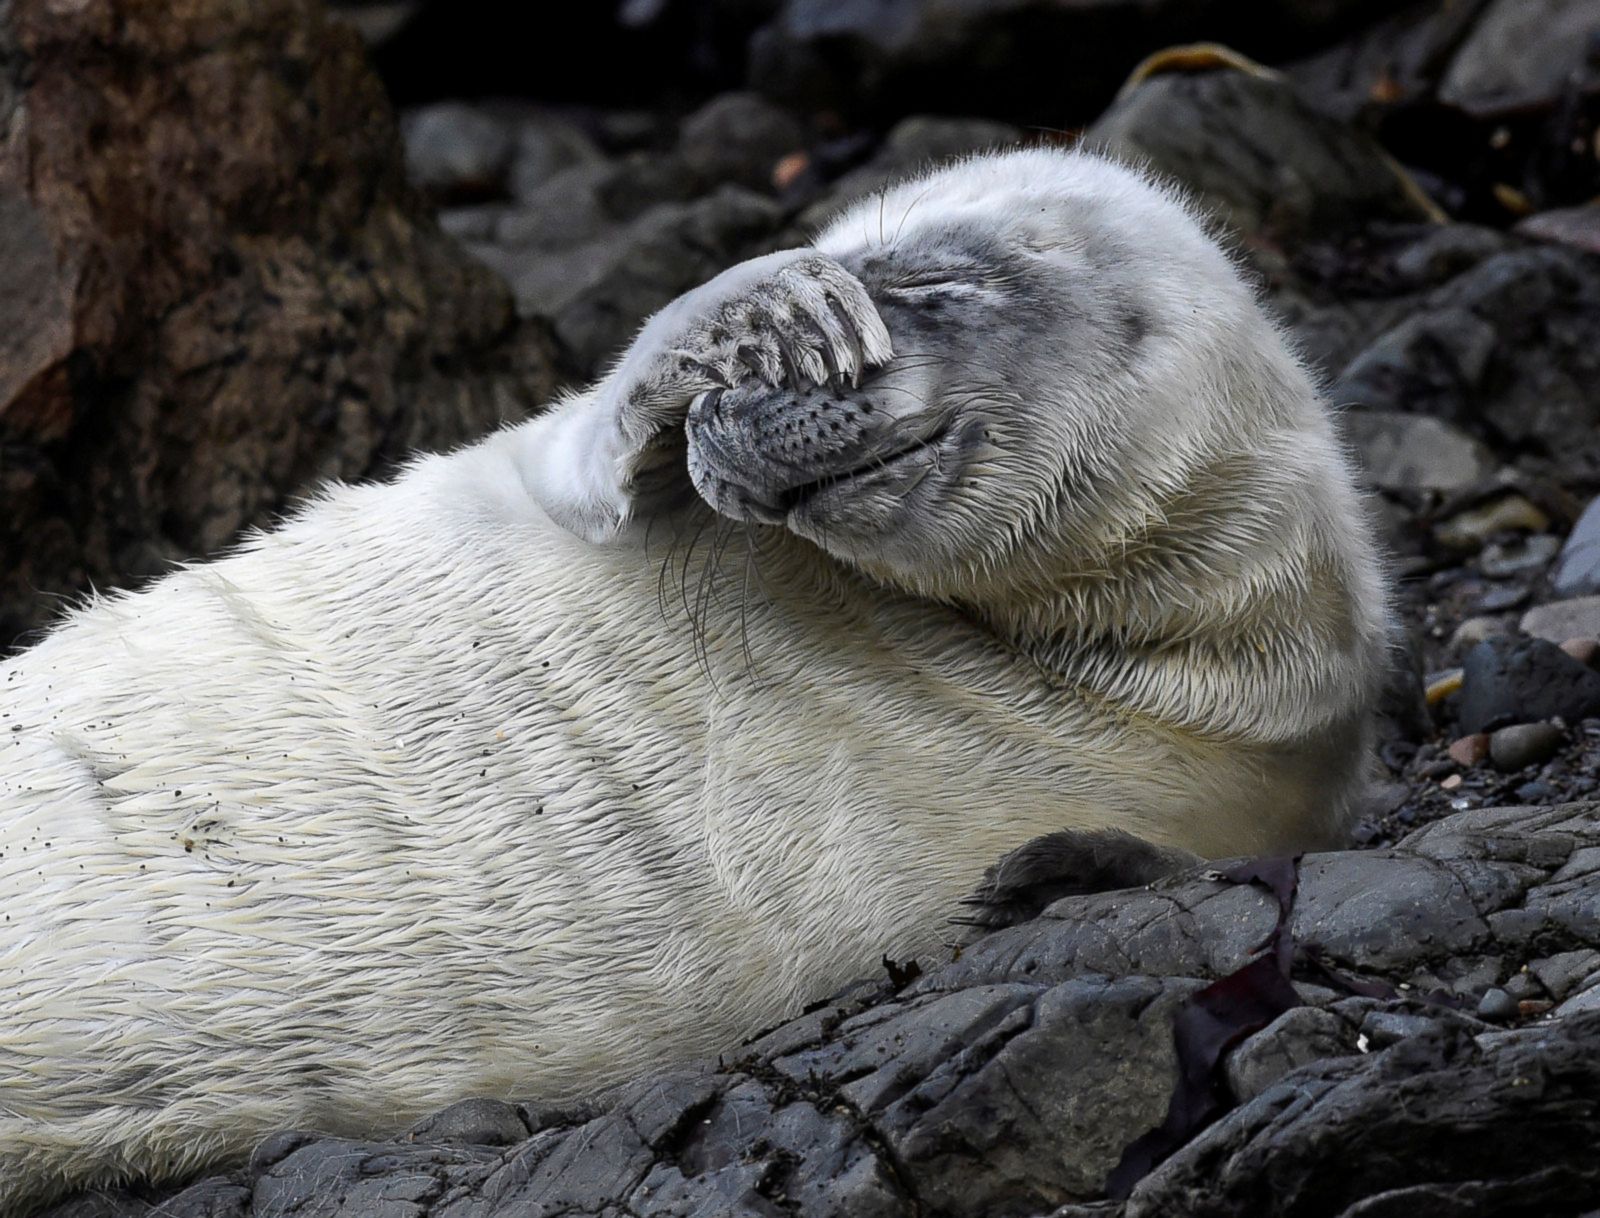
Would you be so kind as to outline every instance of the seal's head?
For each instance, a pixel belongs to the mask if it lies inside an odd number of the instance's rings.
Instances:
[[[1315,405],[1311,388],[1233,267],[1179,198],[1130,169],[1088,154],[1038,149],[960,162],[861,202],[835,220],[814,243],[866,284],[894,341],[895,359],[862,382],[773,387],[757,380],[699,399],[689,415],[689,470],[700,496],[725,516],[781,525],[870,574],[924,596],[985,600],[1057,583],[1059,574],[1141,534],[1148,514],[1202,462]]]

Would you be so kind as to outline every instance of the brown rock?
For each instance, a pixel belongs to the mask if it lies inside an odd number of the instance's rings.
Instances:
[[[1448,748],[1448,754],[1457,764],[1466,767],[1479,766],[1490,754],[1490,737],[1488,733],[1475,733],[1455,740]]]
[[[446,240],[405,180],[395,122],[354,30],[326,19],[315,0],[185,0],[154,6],[131,0],[19,0],[0,9],[0,58],[25,66],[0,91],[0,412],[0,650],[54,613],[60,596],[146,577],[174,559],[209,552],[285,508],[292,492],[322,478],[366,476],[411,447],[449,445],[519,413],[550,389],[549,359],[540,333],[517,328],[505,287]]]

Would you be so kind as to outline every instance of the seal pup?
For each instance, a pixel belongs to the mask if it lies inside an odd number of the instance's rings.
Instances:
[[[1046,835],[1216,856],[1312,845],[1337,835],[1357,785],[1385,635],[1385,598],[1348,466],[1314,386],[1233,266],[1179,199],[1131,171],[1088,155],[1040,150],[963,161],[848,210],[809,247],[744,263],[662,310],[599,385],[461,452],[421,458],[386,485],[342,486],[220,561],[181,569],[141,592],[97,599],[0,673],[0,1211],[12,1213],[72,1187],[177,1176],[245,1149],[271,1129],[384,1132],[469,1094],[563,1096],[723,1049],[892,957],[938,952],[953,909],[1000,855]],[[663,546],[718,523],[743,530],[730,545]]]

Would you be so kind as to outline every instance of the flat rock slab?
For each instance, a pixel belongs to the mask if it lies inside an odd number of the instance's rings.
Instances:
[[[324,1218],[586,1214],[845,1215],[1234,1214],[1377,1215],[1413,1197],[1420,1213],[1545,1213],[1575,1200],[1600,1203],[1600,1166],[1588,1152],[1600,1125],[1600,814],[1600,803],[1465,812],[1424,828],[1390,850],[1306,856],[1289,921],[1302,1006],[1237,1047],[1226,1072],[1241,1103],[1154,1169],[1122,1204],[1103,1199],[1104,1182],[1129,1142],[1162,1120],[1177,1076],[1172,1019],[1195,991],[1253,959],[1279,922],[1279,902],[1268,889],[1197,870],[1142,889],[1060,899],[1036,919],[988,936],[898,992],[885,982],[863,983],[712,1064],[649,1079],[570,1107],[469,1100],[422,1124],[404,1141],[358,1141],[287,1132],[265,1142],[249,1166],[158,1199],[166,1218],[285,1215]],[[152,1202],[102,1194],[58,1206],[54,1218],[143,1218]],[[1502,986],[1517,1006],[1503,1025],[1475,1017],[1481,995]]]

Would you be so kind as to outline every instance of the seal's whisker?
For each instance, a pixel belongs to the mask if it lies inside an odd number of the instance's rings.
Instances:
[[[912,212],[934,187],[936,183],[931,181],[907,206],[901,217],[894,234],[888,243],[891,250],[898,242],[902,231]]]
[[[745,543],[745,558],[739,598],[739,635],[741,652],[744,658],[746,675],[751,682],[759,684],[749,640],[749,607],[751,575],[755,570],[758,581],[760,577],[756,560],[756,541],[753,524],[745,521],[742,532]]]

